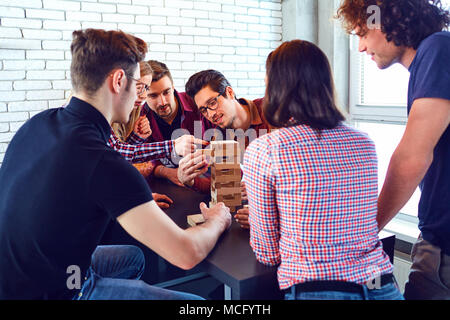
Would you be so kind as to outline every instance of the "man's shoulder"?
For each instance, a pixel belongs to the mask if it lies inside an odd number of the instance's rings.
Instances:
[[[417,51],[421,51],[430,49],[435,50],[438,48],[445,48],[449,49],[450,47],[450,32],[445,31],[439,32],[434,33],[423,40],[420,45]]]

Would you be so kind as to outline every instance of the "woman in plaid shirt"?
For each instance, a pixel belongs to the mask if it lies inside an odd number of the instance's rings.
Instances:
[[[393,268],[379,241],[376,218],[377,210],[377,158],[374,143],[364,134],[344,124],[345,119],[336,106],[331,68],[325,54],[313,44],[306,41],[294,40],[284,43],[269,55],[266,64],[266,95],[263,108],[265,117],[270,124],[281,129],[254,140],[246,151],[244,161],[244,180],[246,184],[249,204],[250,243],[259,261],[268,265],[278,265],[278,278],[280,289],[286,290],[285,299],[403,299],[392,275]]]

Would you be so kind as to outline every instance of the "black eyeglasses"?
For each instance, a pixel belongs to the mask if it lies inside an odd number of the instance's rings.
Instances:
[[[205,105],[206,106],[199,107],[199,111],[202,115],[206,115],[208,109],[213,111],[217,109],[218,105],[218,98],[223,94],[219,93],[216,97],[209,100]]]
[[[145,92],[149,90],[149,85],[146,84],[137,79],[134,78],[130,76],[128,76],[126,77],[132,80],[136,81],[137,95],[140,95]]]

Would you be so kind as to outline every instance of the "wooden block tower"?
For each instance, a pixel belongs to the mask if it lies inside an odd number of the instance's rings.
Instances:
[[[230,209],[231,213],[236,211],[236,207],[241,205],[241,194],[240,187],[241,177],[240,160],[239,143],[232,140],[228,140],[224,141],[213,141],[210,145],[210,155],[212,160],[211,167],[211,204],[215,204],[222,201]]]

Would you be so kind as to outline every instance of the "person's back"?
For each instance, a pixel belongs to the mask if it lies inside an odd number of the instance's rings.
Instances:
[[[90,262],[90,256],[102,235],[103,229],[111,218],[100,205],[104,199],[99,198],[101,190],[95,189],[99,186],[96,175],[106,161],[116,161],[130,167],[130,175],[134,169],[117,153],[106,146],[106,141],[109,137],[110,127],[106,120],[99,112],[73,96],[71,103],[65,108],[51,109],[38,114],[21,127],[9,145],[0,173],[0,251],[2,255],[0,266],[0,299],[29,298],[62,298],[61,294],[66,290],[67,268],[73,264],[85,271]]]

